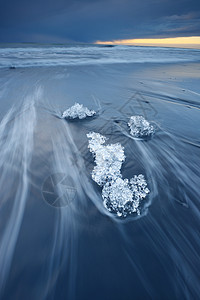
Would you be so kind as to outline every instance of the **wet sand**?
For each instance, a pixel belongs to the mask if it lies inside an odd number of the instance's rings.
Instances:
[[[110,299],[197,299],[199,294],[199,255],[200,247],[198,230],[199,226],[199,174],[200,160],[199,156],[200,140],[199,116],[200,112],[200,64],[196,63],[162,64],[140,63],[91,66],[82,66],[0,69],[0,99],[1,103],[0,146],[1,197],[0,202],[0,268],[2,272],[0,291],[1,299]],[[91,172],[94,166],[94,160],[88,149],[88,141],[86,135],[89,131],[99,132],[109,138],[109,143],[121,143],[125,150],[126,160],[122,168],[123,177],[130,178],[134,175],[142,173],[146,177],[150,193],[145,203],[140,217],[131,216],[125,219],[117,218],[102,206],[101,189],[91,180]],[[126,123],[132,115],[142,115],[156,126],[156,132],[153,138],[147,141],[139,141],[129,138]],[[97,118],[71,122],[57,118],[67,108],[77,102],[82,103],[91,109],[102,108]],[[66,180],[59,191],[64,198],[59,201],[61,207],[55,207],[53,196],[50,192],[52,179],[58,182],[63,173]]]

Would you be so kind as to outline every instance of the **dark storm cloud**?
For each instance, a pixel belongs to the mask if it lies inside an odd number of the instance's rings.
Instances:
[[[25,0],[0,0],[0,41],[3,42],[65,42],[69,41],[88,42],[92,42],[96,40],[104,40],[153,37],[164,37],[183,36],[200,35],[200,7],[199,0],[167,0],[145,0],[141,1],[129,0],[50,0],[37,0],[33,1]]]

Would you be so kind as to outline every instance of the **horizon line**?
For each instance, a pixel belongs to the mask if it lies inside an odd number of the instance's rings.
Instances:
[[[200,36],[191,36],[189,37],[182,37],[164,38],[160,38],[132,39],[123,39],[107,41],[103,41],[97,40],[94,44],[101,45],[125,45],[146,46],[150,46],[171,47],[178,47],[178,46],[182,48],[195,48],[200,49]]]

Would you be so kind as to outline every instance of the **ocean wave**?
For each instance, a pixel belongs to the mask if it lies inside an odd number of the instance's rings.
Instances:
[[[167,48],[123,46],[111,47],[103,47],[95,45],[91,46],[79,46],[47,47],[24,47],[0,48],[0,68],[4,68],[8,67],[12,68],[25,67],[45,67],[79,65],[109,64],[122,63],[162,63],[185,62],[189,62],[200,61],[200,50],[196,49],[191,49]]]

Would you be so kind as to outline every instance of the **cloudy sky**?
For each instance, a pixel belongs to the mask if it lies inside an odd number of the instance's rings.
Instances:
[[[97,40],[133,39],[138,38],[158,38],[190,36],[200,36],[200,0],[0,0],[0,42],[53,42],[57,43],[72,42],[94,42]]]

